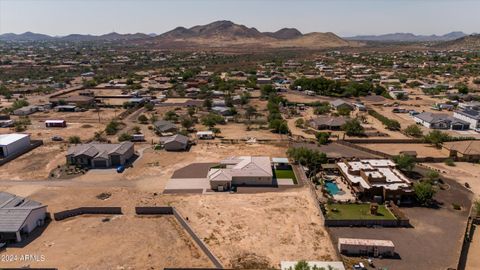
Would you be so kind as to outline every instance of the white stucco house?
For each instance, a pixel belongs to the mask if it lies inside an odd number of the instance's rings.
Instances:
[[[273,184],[273,174],[271,161],[269,157],[239,156],[238,157],[234,156],[222,160],[219,165],[210,169],[207,177],[210,183],[211,189],[221,191],[230,189],[233,186],[239,186],[243,185],[252,186],[269,186]]]

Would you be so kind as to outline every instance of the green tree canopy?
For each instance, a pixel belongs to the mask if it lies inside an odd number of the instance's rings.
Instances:
[[[296,162],[308,168],[309,172],[309,176],[315,176],[319,169],[321,164],[327,163],[327,158],[326,154],[317,150],[311,149],[305,147],[301,147],[297,148],[292,147],[287,150],[287,155]]]
[[[435,188],[429,183],[427,182],[419,182],[414,184],[414,191],[418,202],[423,205],[429,205],[434,196],[436,192]]]
[[[395,157],[394,156],[394,160],[398,167],[399,168],[406,171],[410,171],[413,170],[414,167],[416,162],[414,157],[407,155],[402,154]]]
[[[405,128],[404,132],[408,135],[414,137],[419,137],[423,136],[423,133],[420,127],[416,124],[412,124]]]
[[[342,128],[348,136],[360,136],[364,135],[364,129],[360,122],[358,119],[350,119],[352,120],[348,120],[342,127]]]

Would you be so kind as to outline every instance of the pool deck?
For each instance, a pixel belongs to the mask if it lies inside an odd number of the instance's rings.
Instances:
[[[333,195],[334,200],[342,202],[346,202],[350,200],[351,201],[355,201],[355,197],[352,192],[351,190],[346,183],[342,181],[342,177],[340,176],[336,176],[334,179],[334,181],[337,185],[340,190],[341,191],[337,194]]]

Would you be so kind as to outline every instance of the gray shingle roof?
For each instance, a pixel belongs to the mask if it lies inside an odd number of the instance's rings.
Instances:
[[[25,221],[31,213],[34,210],[39,208],[46,207],[46,205],[42,205],[38,202],[12,194],[4,192],[0,192],[0,232],[15,232],[19,231],[22,227]]]
[[[166,131],[176,129],[176,125],[168,121],[162,120],[160,120],[153,123],[153,124],[156,130],[157,129],[159,131]]]
[[[119,144],[111,144],[97,143],[91,142],[93,143],[77,145],[69,147],[68,152],[67,150],[67,155],[71,155],[75,156],[84,155],[94,158],[108,158],[109,155],[114,154],[119,154],[121,155],[125,153],[133,146],[133,142],[123,142]]]
[[[416,117],[426,122],[431,123],[435,123],[443,121],[448,120],[449,116],[446,114],[435,113],[427,112],[423,112],[415,116]]]
[[[330,103],[333,107],[337,107],[341,105],[345,104],[349,106],[353,106],[350,103],[345,101],[341,99],[337,99],[335,100],[330,102]]]
[[[189,138],[183,135],[179,134],[167,137],[160,138],[163,139],[163,143],[165,144],[173,142],[178,142],[182,144],[187,144],[189,139]]]
[[[346,123],[346,119],[345,117],[325,116],[319,116],[319,117],[312,119],[311,122],[313,122],[316,126],[320,126],[324,125],[329,126],[337,126],[339,127],[345,124]]]

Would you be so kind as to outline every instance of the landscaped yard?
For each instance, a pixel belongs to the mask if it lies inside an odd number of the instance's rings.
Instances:
[[[370,215],[370,205],[368,204],[326,204],[327,214],[327,219],[340,220],[356,219],[365,220],[376,220],[380,219],[385,220],[396,220],[395,216],[383,205],[379,205],[377,215]]]
[[[274,174],[275,178],[280,179],[292,179],[295,184],[297,184],[297,180],[295,175],[293,171],[293,169],[274,169]]]

